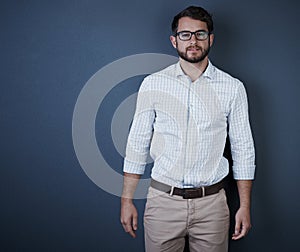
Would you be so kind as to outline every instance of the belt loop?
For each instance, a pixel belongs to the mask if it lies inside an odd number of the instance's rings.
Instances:
[[[205,187],[202,186],[201,188],[202,190],[202,197],[205,197]]]
[[[171,196],[173,196],[174,188],[174,186],[172,186],[169,194]]]

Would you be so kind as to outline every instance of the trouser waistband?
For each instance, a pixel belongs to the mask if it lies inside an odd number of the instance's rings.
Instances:
[[[171,195],[176,195],[181,196],[185,199],[201,198],[202,197],[218,193],[223,187],[223,181],[221,181],[213,185],[200,187],[198,188],[181,188],[173,187],[163,183],[157,181],[153,179],[151,179],[151,187],[152,187],[160,191],[168,193]]]

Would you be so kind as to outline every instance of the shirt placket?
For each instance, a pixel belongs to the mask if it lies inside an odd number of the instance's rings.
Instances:
[[[190,171],[191,167],[191,159],[190,155],[192,146],[191,145],[191,137],[190,133],[191,133],[190,127],[191,123],[192,103],[192,99],[191,88],[193,84],[191,80],[188,78],[187,98],[186,103],[187,114],[186,118],[185,137],[185,153],[184,158],[183,177],[183,184],[186,188],[190,186],[190,180],[188,175]]]

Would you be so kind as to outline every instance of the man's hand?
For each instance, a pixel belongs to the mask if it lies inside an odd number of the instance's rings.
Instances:
[[[124,178],[123,191],[121,201],[121,222],[123,227],[125,231],[135,238],[136,236],[135,232],[137,229],[137,224],[138,214],[136,208],[133,203],[133,198],[136,187],[140,179],[141,175],[135,174],[124,173]]]
[[[242,238],[246,236],[249,231],[251,227],[250,214],[250,209],[246,207],[240,207],[236,214],[235,219],[235,231],[232,237],[233,240],[237,240]]]
[[[121,203],[121,222],[123,227],[125,231],[125,232],[129,233],[134,239],[136,236],[135,231],[137,230],[138,216],[138,214],[136,208],[132,202],[132,200],[130,199],[122,198]]]
[[[251,227],[250,212],[250,198],[251,194],[252,182],[251,180],[238,180],[237,183],[240,201],[240,207],[236,214],[235,219],[235,231],[232,237],[233,240],[237,240],[242,238],[246,236],[249,231]]]

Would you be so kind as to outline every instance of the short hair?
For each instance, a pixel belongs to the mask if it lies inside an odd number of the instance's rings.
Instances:
[[[206,23],[207,25],[208,31],[210,34],[213,30],[213,24],[212,15],[205,10],[204,8],[195,6],[190,6],[188,7],[176,15],[173,20],[172,25],[172,30],[173,34],[176,34],[178,27],[178,23],[180,18],[185,17],[189,17],[196,20],[199,20]]]

